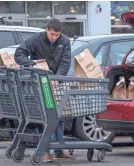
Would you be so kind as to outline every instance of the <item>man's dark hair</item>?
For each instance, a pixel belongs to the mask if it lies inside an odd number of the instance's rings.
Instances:
[[[57,32],[61,32],[63,27],[62,22],[61,24],[60,20],[56,19],[51,19],[47,25],[47,27],[50,31],[52,29]]]

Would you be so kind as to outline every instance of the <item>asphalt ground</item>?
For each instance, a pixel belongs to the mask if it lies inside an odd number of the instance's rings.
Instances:
[[[112,165],[119,166],[133,166],[134,164],[134,144],[131,139],[132,138],[126,137],[118,137],[120,138],[116,138],[116,139],[113,143],[113,151],[111,152],[107,152],[106,155],[105,161],[100,163],[97,160],[97,152],[99,151],[95,151],[94,158],[93,156],[93,161],[91,162],[88,161],[86,156],[87,154],[87,150],[76,150],[75,149],[74,154],[76,158],[73,160],[56,160],[52,163],[42,163],[41,166],[81,166],[99,166],[114,166]],[[7,142],[0,142],[0,166],[32,166],[32,165],[29,158],[30,156],[30,155],[34,149],[33,148],[27,149],[25,153],[25,157],[22,163],[15,163],[12,159],[8,159],[5,154],[5,148],[7,144],[8,146]],[[67,153],[69,152],[67,151],[66,151]],[[3,148],[2,146],[3,144]],[[5,144],[5,147],[4,146]]]

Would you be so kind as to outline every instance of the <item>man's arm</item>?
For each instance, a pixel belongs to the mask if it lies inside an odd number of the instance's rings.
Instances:
[[[35,63],[35,62],[29,59],[28,56],[32,55],[34,52],[35,48],[34,44],[35,46],[34,41],[35,43],[35,35],[33,36],[22,43],[17,49],[15,53],[15,54],[14,58],[17,64],[22,65],[34,65]]]
[[[61,59],[58,70],[57,71],[56,75],[67,75],[68,72],[70,67],[71,61],[71,47],[70,40],[68,40],[68,42],[65,46],[62,54]]]

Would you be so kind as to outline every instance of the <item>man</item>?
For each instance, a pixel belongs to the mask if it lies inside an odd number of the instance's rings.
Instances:
[[[15,53],[15,61],[20,65],[29,65],[29,64],[33,65],[35,64],[34,60],[42,59],[46,59],[48,65],[50,70],[55,74],[58,75],[62,75],[66,76],[70,67],[71,59],[71,48],[70,41],[66,36],[61,33],[62,28],[62,24],[59,20],[55,19],[52,19],[48,24],[45,32],[42,32],[35,35],[28,39],[18,47]],[[59,150],[54,150],[55,155],[54,158],[72,158],[73,156],[68,155],[63,152],[63,150],[57,149]],[[46,161],[53,161],[53,156],[47,151],[44,157],[45,162]],[[62,130],[63,133],[64,131],[64,122],[60,120],[60,126]],[[53,140],[57,139],[56,138],[56,135],[54,133]],[[28,56],[32,57],[29,60]]]

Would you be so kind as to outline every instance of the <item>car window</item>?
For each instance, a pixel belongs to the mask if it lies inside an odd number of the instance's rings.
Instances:
[[[0,48],[7,47],[7,46],[16,45],[15,39],[12,32],[6,31],[0,31]]]
[[[134,51],[131,51],[133,52],[129,53],[126,59],[126,63],[125,61],[126,65],[128,63],[134,63]]]
[[[88,42],[84,41],[80,41],[76,40],[78,41],[71,40],[70,42],[71,44],[71,51],[74,51],[79,48],[85,45],[87,45]]]
[[[96,55],[96,57],[95,57],[99,64],[101,65],[105,62],[103,62],[105,58],[103,57],[105,57],[106,49],[107,45],[102,46],[101,48]]]
[[[110,53],[108,57],[108,59],[107,66],[112,65],[119,65],[121,64],[124,57],[131,47],[132,48],[134,45],[134,41],[123,41],[125,42],[120,42],[112,43],[111,46]]]
[[[32,36],[36,34],[38,32],[21,32],[22,39],[25,40]]]

